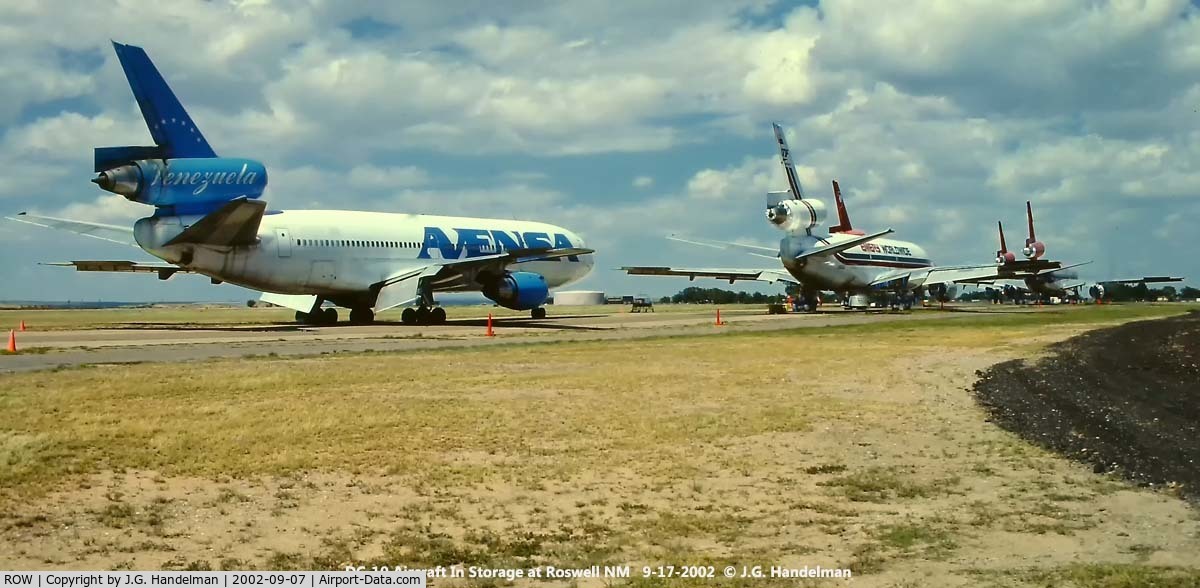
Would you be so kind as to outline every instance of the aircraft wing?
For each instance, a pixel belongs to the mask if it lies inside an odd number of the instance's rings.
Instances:
[[[14,217],[5,217],[6,219],[40,227],[63,230],[102,240],[131,246],[138,247],[133,235],[133,227],[121,226],[64,219],[29,214],[25,212],[21,212]]]
[[[668,239],[680,242],[725,250],[732,249],[739,249],[745,252],[756,256],[774,259],[779,258],[779,252],[777,248],[765,247],[763,246],[731,242],[683,237],[675,235],[669,235]]]
[[[172,245],[182,243],[191,243],[224,246],[252,245],[258,241],[257,233],[267,204],[259,200],[250,200],[243,197],[228,202],[219,209],[205,216],[165,244]]]
[[[911,269],[900,269],[885,273],[876,278],[870,285],[874,287],[888,287],[896,285],[904,285],[908,287],[917,287],[949,283],[985,283],[990,280],[1014,278],[1001,268],[993,264],[970,266],[939,266]]]
[[[487,271],[502,272],[510,265],[519,263],[554,260],[594,253],[592,249],[570,247],[566,248],[543,248],[512,250],[506,252],[456,260],[432,260],[424,266],[411,266],[373,285],[371,289],[377,293],[374,311],[379,312],[417,300],[420,283],[424,279],[430,279],[440,284],[451,284],[461,280],[465,276]]]
[[[725,268],[677,268],[661,266],[629,266],[620,268],[629,275],[682,276],[693,280],[698,277],[728,280],[731,284],[737,281],[760,281],[769,283],[784,282],[794,284],[800,283],[792,276],[782,269],[747,269]]]
[[[164,280],[179,272],[189,273],[189,271],[178,266],[162,263],[145,263],[129,261],[109,260],[79,260],[67,262],[54,262],[42,263],[42,265],[65,267],[75,267],[77,271],[94,272],[141,273],[156,273],[160,279]]]
[[[1179,282],[1183,281],[1184,277],[1160,276],[1146,276],[1146,277],[1123,279],[1117,279],[1099,280],[1099,282],[1104,283],[1138,284],[1141,283],[1156,283]]]

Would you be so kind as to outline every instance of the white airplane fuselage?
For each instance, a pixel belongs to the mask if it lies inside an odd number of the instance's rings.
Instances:
[[[843,291],[865,290],[881,275],[899,269],[913,269],[933,266],[923,248],[911,242],[882,238],[878,238],[833,255],[820,256],[796,262],[794,258],[805,251],[854,239],[856,235],[841,233],[835,233],[826,237],[805,234],[785,236],[780,243],[780,252],[784,267],[808,289]]]
[[[167,216],[143,218],[134,226],[136,242],[151,255],[214,279],[262,291],[282,294],[315,295],[330,299],[362,295],[373,285],[412,268],[429,266],[431,261],[477,257],[518,249],[538,247],[584,247],[583,239],[569,230],[545,223],[497,219],[331,210],[267,211],[259,227],[256,245],[228,247],[189,244],[164,245],[202,216]],[[541,273],[550,289],[565,286],[584,278],[594,265],[593,255],[579,255],[568,258],[511,264],[509,270]],[[470,276],[460,276],[453,282],[433,283],[435,291],[478,291],[479,285],[470,282]]]

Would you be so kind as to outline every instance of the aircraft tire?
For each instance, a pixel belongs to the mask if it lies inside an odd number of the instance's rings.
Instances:
[[[374,314],[371,308],[355,308],[350,310],[349,320],[352,324],[363,325],[367,325],[374,322]]]
[[[417,322],[417,316],[416,309],[410,307],[404,309],[401,315],[401,322],[406,325],[415,325]]]
[[[431,324],[430,317],[430,308],[422,306],[416,309],[415,313],[416,319],[416,324],[424,325]]]
[[[336,309],[332,308],[327,308],[322,311],[321,320],[321,324],[326,325],[335,325],[338,320],[338,313]]]
[[[542,307],[531,309],[531,317],[534,319],[545,319],[547,315],[546,309]]]
[[[441,306],[432,308],[429,315],[430,324],[438,325],[445,324],[447,318],[445,310]]]

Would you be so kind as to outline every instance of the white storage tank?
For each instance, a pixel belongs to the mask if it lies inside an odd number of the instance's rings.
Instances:
[[[597,305],[604,305],[606,301],[604,292],[598,291],[558,291],[553,294],[553,304],[556,306],[574,306]]]

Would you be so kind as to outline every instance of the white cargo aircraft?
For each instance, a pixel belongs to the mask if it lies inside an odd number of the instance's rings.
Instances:
[[[592,252],[578,235],[560,227],[538,222],[479,218],[325,210],[270,211],[260,198],[267,184],[266,168],[258,161],[217,156],[142,48],[114,43],[114,47],[155,144],[149,147],[112,147],[95,149],[95,184],[130,200],[155,206],[154,214],[127,227],[25,214],[7,218],[135,246],[168,263],[120,261],[76,261],[58,264],[74,266],[78,271],[149,272],[164,280],[181,271],[208,275],[214,283],[227,282],[263,292],[262,300],[297,310],[296,320],[313,324],[336,323],[337,310],[322,307],[324,301],[350,309],[350,322],[371,323],[378,311],[413,303],[401,313],[404,324],[445,322],[445,311],[434,302],[434,292],[478,291],[505,308],[531,311],[533,318],[543,318],[550,289],[574,283],[587,275],[593,266]]]
[[[913,295],[927,292],[941,300],[953,298],[957,284],[1023,276],[1031,267],[1002,267],[998,264],[946,266],[935,266],[921,247],[913,243],[881,238],[892,233],[892,228],[866,235],[850,228],[848,218],[839,205],[839,222],[828,237],[816,236],[812,230],[825,222],[828,211],[822,202],[804,196],[782,129],[778,124],[772,124],[790,190],[768,193],[766,215],[769,222],[785,233],[777,248],[708,240],[675,239],[689,243],[725,249],[739,249],[761,257],[780,259],[783,267],[763,269],[739,268],[698,268],[647,266],[631,266],[620,268],[632,275],[683,276],[693,279],[703,277],[734,281],[784,282],[801,285],[802,306],[807,310],[816,310],[819,291],[833,291],[842,294],[889,291],[900,295],[893,305],[911,306]],[[1058,267],[1055,262],[1041,262],[1038,267]],[[840,191],[835,187],[835,197],[840,205]]]

